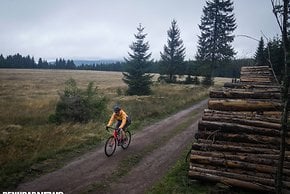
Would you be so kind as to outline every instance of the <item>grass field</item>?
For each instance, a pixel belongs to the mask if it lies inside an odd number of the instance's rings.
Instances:
[[[208,89],[200,86],[190,85],[161,84],[155,83],[152,88],[154,93],[149,96],[125,96],[126,85],[122,82],[122,73],[116,72],[81,71],[59,70],[29,70],[7,69],[0,69],[0,164],[1,168],[0,175],[0,188],[12,188],[25,178],[50,171],[57,168],[67,160],[86,151],[102,141],[106,136],[104,128],[108,118],[111,113],[111,107],[116,103],[120,103],[128,113],[132,115],[134,128],[139,129],[148,122],[168,115],[190,105],[197,101],[206,97],[208,93]],[[58,93],[64,90],[65,82],[71,78],[75,79],[79,88],[86,88],[89,83],[93,81],[98,88],[100,94],[104,96],[108,99],[107,110],[101,115],[98,122],[90,122],[86,124],[70,123],[59,125],[48,123],[48,116],[54,112],[59,97]],[[220,84],[229,80],[217,79],[216,83]]]

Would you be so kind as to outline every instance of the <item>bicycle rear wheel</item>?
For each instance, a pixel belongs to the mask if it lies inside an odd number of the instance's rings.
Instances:
[[[127,149],[128,148],[131,141],[131,135],[130,131],[125,131],[125,137],[121,146],[123,149]]]
[[[115,136],[112,136],[108,138],[105,144],[105,154],[109,157],[113,155],[116,149],[116,143],[117,143],[115,138],[113,137]]]

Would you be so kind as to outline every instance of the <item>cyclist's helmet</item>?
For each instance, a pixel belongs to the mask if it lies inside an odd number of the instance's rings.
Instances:
[[[119,105],[115,105],[114,108],[114,112],[116,113],[120,111],[121,109]]]

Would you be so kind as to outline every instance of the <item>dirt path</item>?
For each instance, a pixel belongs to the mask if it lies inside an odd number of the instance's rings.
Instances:
[[[207,99],[185,110],[179,112],[159,122],[147,127],[133,135],[130,147],[124,151],[119,147],[113,156],[108,158],[104,153],[103,146],[96,149],[76,159],[61,169],[43,176],[33,181],[19,185],[16,191],[62,191],[66,193],[78,193],[91,191],[94,193],[143,193],[162,177],[166,172],[176,161],[182,152],[189,144],[193,139],[195,130],[197,129],[197,122],[200,118],[202,112],[206,105]],[[120,173],[122,176],[120,179]]]

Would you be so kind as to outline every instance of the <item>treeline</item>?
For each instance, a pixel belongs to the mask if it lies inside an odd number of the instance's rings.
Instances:
[[[48,62],[40,57],[37,63],[33,57],[29,56],[23,56],[19,54],[14,55],[10,55],[5,58],[3,55],[0,55],[0,68],[9,68],[32,69],[60,69],[83,70],[108,71],[113,71],[124,72],[126,62],[118,62],[102,64],[84,64],[77,66],[73,60],[57,59],[52,62]],[[243,66],[250,66],[254,64],[254,59],[236,59],[230,63],[225,65],[221,68],[214,69],[213,74],[214,76],[223,77],[239,77],[240,67]],[[177,75],[202,76],[206,73],[207,69],[204,65],[198,64],[196,61],[190,60],[189,61],[185,61],[183,67],[178,70]],[[151,73],[160,73],[161,63],[160,61],[153,61],[147,66],[146,72]]]
[[[42,58],[39,58],[38,62],[36,64],[34,57],[29,56],[29,55],[24,57],[18,53],[14,55],[10,55],[5,58],[1,53],[0,58],[0,68],[11,68],[30,69],[76,69],[76,65],[74,64],[73,60],[58,59],[57,58],[55,62],[47,62],[46,60],[42,60]]]

